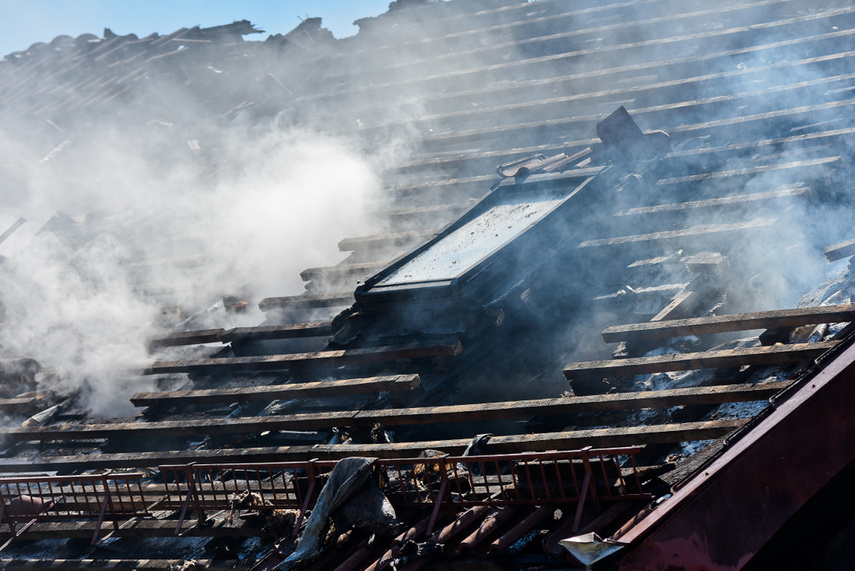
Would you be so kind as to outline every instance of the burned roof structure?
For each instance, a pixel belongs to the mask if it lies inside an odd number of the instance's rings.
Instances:
[[[845,568],[851,557],[852,388],[853,336],[851,211],[855,9],[847,3],[737,0],[716,4],[662,0],[588,3],[571,0],[398,0],[351,38],[335,39],[316,17],[259,41],[249,21],[156,35],[59,37],[0,59],[0,279],[0,409],[4,414],[0,455],[0,559],[5,567],[337,569],[688,569]]]

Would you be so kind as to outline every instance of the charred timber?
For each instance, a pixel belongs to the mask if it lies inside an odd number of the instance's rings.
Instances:
[[[258,305],[262,312],[266,312],[277,309],[292,310],[298,310],[348,306],[354,303],[353,293],[349,291],[343,292],[321,294],[307,294],[296,296],[287,296],[266,298],[261,300]]]
[[[278,371],[301,365],[338,366],[374,363],[390,361],[442,357],[457,357],[463,349],[460,341],[433,345],[415,344],[369,348],[334,350],[309,353],[284,354],[280,355],[219,358],[177,361],[159,361],[142,371],[144,375],[200,372],[239,371]]]
[[[303,397],[316,398],[378,392],[391,392],[415,390],[422,384],[418,375],[397,375],[332,381],[313,382],[246,388],[151,392],[134,394],[129,401],[137,407],[149,406],[179,402],[183,405],[218,404],[236,402],[267,401]]]
[[[726,315],[653,322],[636,323],[609,327],[602,332],[603,339],[606,343],[652,339],[658,340],[691,335],[700,335],[734,331],[740,331],[781,327],[796,327],[812,324],[846,322],[855,320],[855,304],[832,306],[812,307]]]
[[[160,348],[198,344],[213,343],[227,343],[237,340],[255,340],[288,339],[331,335],[332,328],[330,322],[314,322],[282,325],[232,328],[228,330],[222,329],[215,329],[191,331],[151,339],[148,344],[150,351]]]
[[[646,234],[587,240],[580,244],[578,248],[594,248],[649,244],[655,243],[660,244],[683,243],[690,240],[707,238],[717,236],[725,236],[729,241],[734,239],[734,234],[767,229],[777,223],[777,219],[755,219],[751,221],[727,224],[717,224],[701,225],[685,229],[657,232]]]
[[[746,365],[775,365],[811,361],[837,345],[837,341],[823,342],[723,350],[689,353],[600,361],[577,362],[568,364],[564,369],[565,378],[572,380],[589,379],[600,377],[616,377],[687,370],[729,367],[738,367]]]

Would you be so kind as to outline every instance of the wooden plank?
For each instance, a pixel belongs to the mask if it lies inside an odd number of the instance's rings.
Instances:
[[[411,245],[417,242],[423,242],[435,236],[437,232],[431,232],[403,232],[371,235],[362,237],[344,239],[339,242],[338,247],[340,251],[349,251],[379,249],[385,248],[400,247]],[[496,177],[489,177],[490,181]]]
[[[279,325],[247,327],[239,327],[224,331],[219,337],[221,342],[228,343],[233,341],[285,339],[303,338],[327,336],[332,333],[332,326],[330,322],[313,322],[309,323],[302,323]]]
[[[666,231],[637,235],[588,240],[579,244],[578,248],[590,248],[624,246],[634,244],[678,242],[693,239],[713,236],[725,233],[730,241],[734,238],[734,233],[766,229],[777,223],[777,219],[765,219],[761,218],[739,223],[700,225],[680,230]]]
[[[181,405],[193,405],[218,404],[236,402],[267,401],[305,397],[315,398],[378,392],[394,392],[415,390],[421,383],[419,375],[394,375],[331,381],[312,382],[247,388],[152,392],[135,393],[130,399],[131,403],[138,407],[168,404],[172,401],[179,401]]]
[[[306,294],[295,296],[289,296],[273,297],[262,299],[258,304],[260,309],[264,312],[278,309],[291,310],[301,310],[334,307],[348,306],[354,303],[353,291],[346,291],[340,292],[321,294]]]
[[[39,403],[42,399],[35,396],[29,397],[22,397],[6,398],[0,399],[0,412],[8,414],[24,414],[32,412],[37,408]]]
[[[825,254],[826,258],[831,262],[855,255],[855,239],[837,244],[826,249]]]
[[[743,425],[747,421],[742,419],[724,420],[676,424],[594,429],[523,435],[493,436],[485,444],[485,453],[494,454],[582,448],[586,446],[611,447],[684,442],[713,439],[723,436]],[[333,459],[357,455],[365,455],[389,458],[418,456],[424,449],[435,449],[451,454],[461,454],[470,443],[472,439],[458,439],[385,444],[314,445],[311,452],[320,459]]]
[[[723,350],[613,360],[578,362],[568,364],[564,369],[565,378],[572,380],[586,378],[629,376],[633,375],[699,369],[730,367],[737,367],[745,365],[773,365],[808,361],[816,358],[835,346],[837,341],[823,342]]]
[[[535,416],[562,415],[637,410],[645,408],[660,408],[684,405],[706,405],[763,400],[767,399],[790,385],[790,380],[752,385],[713,386],[613,394],[501,402],[378,410],[357,412],[352,421],[357,425],[372,426],[378,423],[385,426],[440,423],[466,422],[523,418]]]
[[[381,262],[367,262],[347,264],[342,264],[334,266],[309,268],[300,273],[302,281],[326,280],[329,281],[346,280],[344,279],[367,277],[384,268],[389,263],[385,261]]]
[[[661,179],[657,182],[657,186],[702,182],[710,180],[733,177],[752,176],[769,172],[792,169],[799,169],[817,166],[831,167],[826,165],[840,161],[840,155],[813,159],[747,167],[738,169],[705,172],[692,175]]]
[[[846,322],[855,320],[855,304],[833,306],[811,307],[725,315],[652,322],[635,323],[608,327],[602,332],[602,338],[607,343],[653,339],[659,340],[690,335],[700,335],[736,331],[767,329],[779,327],[789,328],[812,324]]]
[[[230,434],[253,433],[286,429],[325,429],[333,427],[373,426],[378,423],[385,426],[485,421],[503,419],[526,418],[537,415],[562,415],[684,405],[716,404],[767,399],[787,386],[787,382],[753,385],[720,386],[547,399],[378,410],[337,411],[258,417],[225,418],[137,423],[118,423],[52,426],[37,428],[12,428],[0,430],[0,434],[11,441],[85,440],[99,438],[151,438],[167,436],[196,436],[212,434]]]
[[[243,448],[204,450],[180,450],[89,455],[50,456],[42,454],[31,458],[21,456],[0,460],[0,472],[48,471],[77,469],[82,470],[154,467],[159,465],[194,462],[217,463],[244,462],[263,462],[319,458],[336,459],[356,455],[364,455],[387,458],[416,457],[425,449],[437,449],[452,454],[461,454],[471,442],[470,438],[383,444],[323,445]],[[673,443],[717,438],[741,426],[746,420],[737,419],[678,424],[580,430],[551,433],[510,435],[491,438],[486,449],[488,453],[509,453],[523,451],[541,451],[592,446],[629,446],[647,443]]]
[[[789,185],[778,190],[730,196],[710,199],[673,203],[660,204],[652,206],[631,208],[625,211],[616,213],[616,217],[637,216],[642,216],[662,214],[670,215],[670,214],[709,208],[719,208],[740,205],[749,205],[755,202],[767,203],[768,201],[801,195],[810,192],[809,187],[797,185]]]
[[[462,343],[450,341],[442,344],[413,344],[354,349],[332,350],[318,352],[274,355],[171,361],[158,361],[142,371],[143,375],[200,372],[251,371],[273,371],[284,370],[297,365],[306,365],[339,366],[436,357],[457,356],[462,352]]]
[[[220,329],[212,329],[183,332],[150,339],[148,343],[149,352],[159,348],[209,343],[227,343],[237,340],[262,340],[300,338],[320,336],[325,336],[331,334],[331,325],[328,321],[279,325],[233,328],[228,330]]]
[[[689,305],[689,302],[695,303],[696,297],[695,291],[685,290],[684,291],[677,293],[668,305],[664,307],[661,311],[652,318],[651,317],[651,322],[660,322],[674,316],[678,313],[682,313],[685,315],[688,311],[685,307]]]
[[[149,352],[153,351],[160,348],[189,345],[211,343],[215,343],[220,341],[220,335],[225,331],[222,329],[207,329],[176,333],[166,336],[152,338],[148,340],[147,345]]]

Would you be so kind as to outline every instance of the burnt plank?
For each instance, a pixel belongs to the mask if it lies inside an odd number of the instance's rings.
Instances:
[[[541,451],[545,450],[581,448],[586,446],[603,447],[633,446],[643,444],[677,443],[718,438],[742,426],[747,421],[740,419],[723,420],[675,424],[579,430],[534,434],[498,436],[490,437],[485,446],[485,451],[490,454]],[[356,455],[367,455],[387,458],[416,456],[426,449],[436,449],[451,454],[461,454],[470,443],[471,439],[457,439],[384,444],[314,445],[311,452],[318,458],[333,459]]]
[[[734,233],[740,233],[748,231],[766,229],[777,223],[777,219],[771,218],[762,218],[739,223],[698,225],[693,227],[679,230],[665,231],[637,235],[588,240],[581,243],[578,248],[593,248],[623,246],[635,244],[641,244],[681,242],[698,238],[706,238],[717,235],[726,235],[729,240],[734,240]]]
[[[33,429],[21,428],[10,428],[0,431],[5,436],[11,441],[77,441],[110,438],[144,438],[206,436],[206,435],[259,433],[264,431],[299,427],[306,429],[327,428],[331,426],[348,426],[355,415],[355,411],[331,411],[322,413],[309,413],[280,416],[223,418],[196,420],[187,419],[156,422],[120,422],[96,424],[47,426]]]
[[[810,324],[845,322],[855,320],[855,304],[800,308],[693,318],[652,322],[635,323],[608,327],[602,332],[602,338],[607,343],[653,339],[659,340],[690,335],[700,335],[734,331],[741,331],[782,327],[797,327]]]
[[[42,399],[35,396],[29,397],[0,398],[0,412],[8,414],[23,414],[33,412],[38,407],[39,403]]]
[[[176,333],[166,336],[153,338],[148,341],[147,345],[150,352],[160,348],[189,345],[211,343],[215,343],[220,341],[220,335],[225,331],[222,329],[207,329]]]
[[[413,424],[464,422],[520,418],[535,416],[560,415],[629,410],[686,405],[707,405],[760,400],[767,399],[788,386],[790,381],[783,381],[752,385],[713,386],[588,396],[470,404],[429,407],[420,407],[356,412],[354,423],[370,426],[376,423],[387,426]]]
[[[855,255],[855,239],[853,239],[848,241],[831,246],[825,250],[825,257],[831,262]]]
[[[330,322],[313,322],[309,323],[302,323],[279,325],[248,327],[239,327],[227,330],[220,334],[220,341],[226,343],[236,340],[258,340],[287,339],[326,336],[332,334],[332,327]]]
[[[701,200],[662,204],[650,206],[631,208],[615,214],[619,217],[653,215],[662,214],[667,215],[676,213],[709,208],[719,208],[731,206],[751,205],[756,202],[766,203],[773,200],[802,195],[811,191],[808,187],[797,185],[790,185],[776,190]]]
[[[413,344],[367,348],[334,350],[306,353],[204,359],[173,361],[158,361],[141,372],[146,375],[214,371],[274,371],[287,369],[292,366],[310,364],[328,366],[339,366],[436,357],[457,356],[463,351],[460,341],[450,341],[440,344]]]
[[[300,275],[303,281],[325,280],[332,281],[336,281],[354,278],[363,278],[375,273],[386,266],[388,262],[367,262],[347,264],[341,264],[334,266],[311,268],[304,270]]]
[[[289,296],[273,297],[262,299],[258,304],[260,309],[265,312],[278,309],[291,310],[298,310],[324,308],[350,305],[354,303],[353,291],[346,291],[340,292],[320,294],[306,294],[295,296]]]
[[[812,360],[837,345],[836,341],[822,342],[710,351],[613,360],[578,362],[570,363],[564,367],[565,378],[572,380],[585,378],[629,376],[633,375],[697,369],[736,367],[747,365],[772,365],[802,362]]]
[[[437,234],[434,232],[400,232],[396,233],[378,234],[354,238],[349,238],[341,240],[338,245],[339,251],[349,251],[379,249],[385,248],[400,247],[411,245],[416,242],[426,241]]]
[[[717,404],[767,399],[787,386],[788,381],[755,385],[720,386],[547,399],[378,410],[337,411],[258,417],[151,422],[145,423],[118,423],[51,426],[31,429],[13,428],[0,431],[8,440],[85,440],[97,438],[157,437],[162,436],[195,436],[211,434],[230,434],[259,432],[283,429],[313,429],[356,426],[432,424],[519,418],[526,418],[536,415],[558,415],[684,405]]]
[[[752,176],[764,173],[792,169],[799,169],[818,166],[823,167],[823,170],[832,168],[829,164],[841,161],[840,155],[799,161],[753,166],[737,169],[706,172],[690,175],[661,179],[657,182],[657,186],[676,184],[693,183],[722,178]]]
[[[356,455],[390,458],[416,457],[426,449],[437,449],[452,454],[462,453],[470,442],[469,438],[426,441],[401,443],[293,446],[195,450],[180,450],[89,455],[19,457],[0,460],[0,472],[50,471],[75,469],[84,470],[152,467],[168,464],[196,462],[219,463],[242,462],[264,462],[318,458],[335,459]],[[718,438],[741,426],[746,420],[737,419],[676,424],[580,430],[551,433],[527,434],[492,437],[487,444],[488,453],[508,453],[522,451],[541,451],[589,446],[630,446],[645,443],[674,443]]]
[[[149,352],[159,348],[211,343],[228,343],[236,339],[245,340],[286,339],[330,335],[332,325],[328,322],[313,322],[311,323],[303,323],[280,325],[248,327],[240,327],[229,329],[215,329],[199,330],[176,333],[165,336],[152,338],[148,342]]]
[[[343,380],[314,382],[245,388],[149,392],[135,393],[129,401],[137,407],[168,404],[172,401],[178,401],[183,405],[218,404],[236,402],[265,401],[303,397],[315,398],[388,391],[392,392],[414,390],[420,386],[420,376],[412,374],[349,379]]]

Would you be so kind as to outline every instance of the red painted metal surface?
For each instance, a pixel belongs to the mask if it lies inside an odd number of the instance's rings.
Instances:
[[[638,546],[621,560],[622,570],[733,570],[742,568],[790,517],[855,457],[855,346],[850,346],[815,375],[801,384],[793,394],[747,434],[646,517],[615,539]]]

